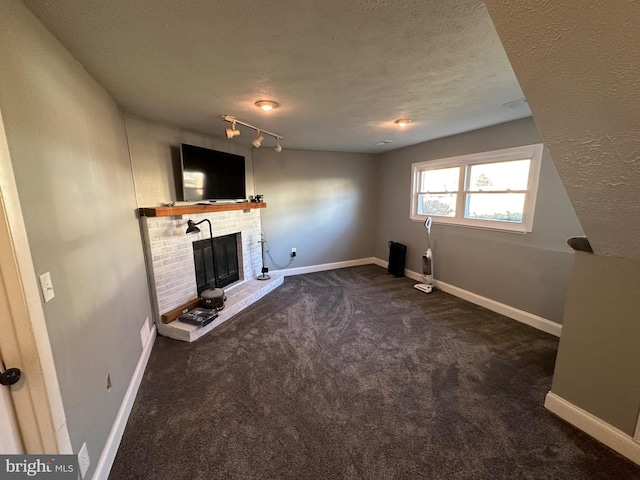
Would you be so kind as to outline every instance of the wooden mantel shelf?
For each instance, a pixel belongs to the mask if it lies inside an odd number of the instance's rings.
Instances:
[[[267,208],[267,203],[245,202],[242,203],[213,204],[201,205],[196,204],[192,205],[179,205],[171,207],[155,207],[139,208],[139,212],[140,216],[152,217],[173,216],[178,216],[188,214],[193,214],[215,212],[219,212],[239,210],[245,210],[261,208]]]

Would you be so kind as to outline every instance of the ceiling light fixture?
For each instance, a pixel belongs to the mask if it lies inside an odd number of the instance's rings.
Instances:
[[[278,108],[278,103],[268,100],[260,100],[255,103],[255,105],[265,111],[269,111],[273,109]]]
[[[395,120],[393,123],[401,127],[404,127],[409,124],[413,122],[413,120],[409,119],[397,119],[399,120]]]
[[[256,148],[258,148],[260,147],[263,140],[264,140],[264,136],[262,134],[261,136],[260,130],[257,130],[257,134],[256,138],[252,141],[252,145]]]
[[[230,115],[221,115],[220,118],[224,121],[228,122],[232,124],[232,128],[225,130],[226,134],[229,139],[240,134],[240,130],[236,130],[236,124],[242,125],[251,129],[255,130],[257,134],[256,138],[251,142],[256,149],[260,147],[265,135],[273,137],[276,141],[274,148],[277,153],[282,151],[281,141],[283,137],[277,134],[267,131],[247,123],[241,121]]]

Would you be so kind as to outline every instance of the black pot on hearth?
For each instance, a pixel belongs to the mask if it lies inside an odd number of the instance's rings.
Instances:
[[[213,309],[220,312],[224,307],[224,302],[226,299],[223,289],[217,288],[203,290],[200,295],[201,306],[205,308]]]

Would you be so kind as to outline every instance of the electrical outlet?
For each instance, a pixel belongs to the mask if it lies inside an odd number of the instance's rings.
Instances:
[[[78,455],[78,459],[80,474],[81,479],[84,479],[90,465],[90,460],[86,443],[85,441]]]
[[[297,253],[297,249],[294,247],[292,247],[290,256],[291,258],[296,257]]]

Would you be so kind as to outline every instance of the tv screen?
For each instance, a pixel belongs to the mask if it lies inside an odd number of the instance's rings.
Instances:
[[[244,156],[226,153],[182,143],[181,150],[183,201],[231,200],[246,200],[245,163]]]

